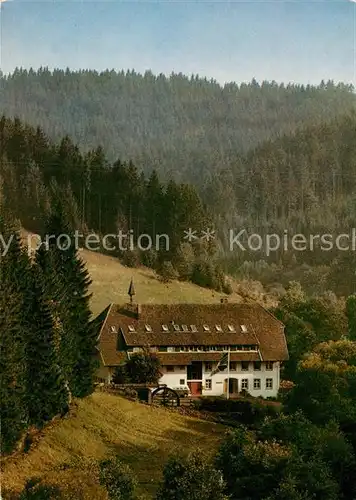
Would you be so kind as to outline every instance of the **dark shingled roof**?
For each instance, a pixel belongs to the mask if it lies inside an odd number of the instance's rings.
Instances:
[[[143,346],[162,346],[247,345],[258,345],[261,357],[265,361],[282,361],[288,359],[287,345],[284,333],[284,325],[259,304],[246,304],[220,303],[207,305],[195,304],[166,304],[162,305],[150,304],[135,304],[117,305],[113,304],[107,309],[106,318],[100,329],[98,347],[105,366],[113,366],[121,363],[126,357],[125,351],[126,347]],[[170,355],[182,357],[193,355],[195,360],[204,359],[213,361],[215,356],[221,356],[220,352],[188,353],[182,353],[168,353]],[[249,360],[254,361],[253,356],[259,353],[246,352],[231,354],[242,359],[246,356],[250,356]],[[190,331],[175,331],[172,322],[179,326],[186,325]],[[163,331],[162,325],[168,325],[169,332]],[[209,325],[210,331],[204,331],[204,325]],[[235,332],[229,331],[229,324],[235,328]],[[248,328],[245,333],[240,326],[244,325]],[[191,325],[195,326],[197,331],[191,331]],[[220,325],[222,330],[218,331],[215,325]],[[160,353],[160,357],[168,355],[167,353]],[[150,331],[146,330],[146,325],[150,326]]]
[[[183,353],[157,353],[157,357],[158,357],[162,365],[190,365],[193,361],[197,361],[216,362],[220,360],[223,353],[221,352],[191,352],[187,353],[181,352]],[[258,352],[230,352],[230,362],[239,361],[260,361],[260,357]]]

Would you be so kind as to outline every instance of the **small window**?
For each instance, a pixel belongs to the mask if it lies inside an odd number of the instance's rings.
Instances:
[[[254,379],[254,390],[258,390],[261,389],[261,379]]]
[[[174,330],[176,331],[180,331],[180,326],[177,324],[172,325],[174,326]]]
[[[141,352],[141,348],[139,347],[134,347],[133,350],[133,352]]]
[[[266,363],[266,370],[268,371],[272,371],[273,369],[273,362],[269,361],[267,362]]]
[[[159,352],[167,352],[167,347],[165,346],[159,346],[158,349]]]
[[[179,381],[180,385],[185,385],[185,379],[180,379],[180,383]]]
[[[267,378],[266,381],[266,389],[270,390],[273,389],[273,379],[271,378]]]
[[[167,352],[174,352],[174,347],[170,346],[168,347],[167,348]]]
[[[249,362],[245,361],[242,361],[241,364],[241,370],[244,371],[248,371],[249,369]]]
[[[167,373],[168,372],[174,372],[174,366],[170,365],[166,366]]]
[[[247,329],[246,325],[240,325],[241,327],[241,329],[243,333],[247,333]]]
[[[128,327],[129,332],[135,332],[135,330],[134,326],[130,325]]]
[[[237,363],[235,362],[230,362],[230,371],[236,371],[237,369]]]
[[[165,332],[169,332],[169,327],[166,325],[162,325],[162,330]]]
[[[197,332],[197,328],[196,325],[190,325],[192,333],[193,332]]]
[[[244,390],[248,390],[248,379],[244,378],[246,379],[242,379],[241,382],[241,389]]]
[[[228,325],[228,328],[230,332],[235,332],[235,329],[233,325]]]
[[[205,331],[210,331],[210,329],[208,325],[203,325],[204,332]]]
[[[179,368],[180,371],[185,371],[186,370],[186,366],[184,365],[180,365]]]
[[[188,331],[188,326],[186,325],[182,325],[182,329],[184,332],[188,332],[189,330]]]
[[[111,326],[111,330],[113,333],[117,333],[117,330],[115,326]]]
[[[254,370],[256,371],[260,371],[261,369],[261,363],[260,361],[256,361],[255,363],[254,361]]]
[[[176,346],[178,347],[174,347],[174,352],[180,352],[180,347]]]
[[[216,325],[216,330],[220,332],[222,332],[222,328],[221,325]]]
[[[146,324],[145,327],[146,331],[151,332],[152,332],[152,329],[150,325]]]
[[[212,370],[212,363],[210,362],[206,362],[205,365],[205,371],[207,372],[211,372]]]
[[[211,390],[212,388],[212,380],[210,379],[206,379],[205,382],[205,389],[207,390]]]

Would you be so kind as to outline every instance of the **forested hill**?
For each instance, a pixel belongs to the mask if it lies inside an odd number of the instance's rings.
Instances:
[[[254,79],[250,84],[227,84],[223,87],[214,81],[178,74],[167,77],[146,72],[143,76],[133,71],[117,73],[113,71],[98,73],[94,71],[70,71],[41,69],[37,71],[16,70],[12,75],[1,77],[0,111],[10,117],[18,116],[22,121],[40,127],[56,142],[66,134],[85,151],[102,145],[109,160],[131,160],[146,172],[154,168],[163,176],[174,177],[180,181],[197,181],[201,183],[222,166],[231,164],[238,153],[244,153],[267,139],[291,132],[306,124],[324,122],[355,107],[356,99],[351,87],[331,82],[322,82],[319,86],[285,85],[272,82],[257,83]]]
[[[245,155],[236,158],[235,162],[212,178],[210,185],[206,187],[203,197],[214,213],[224,217],[231,227],[235,227],[236,223],[262,231],[291,229],[297,232],[322,230],[328,232],[343,230],[356,224],[355,208],[356,176],[356,112],[351,113],[333,119],[327,123],[303,127],[292,135],[286,135],[275,140],[267,141]]]

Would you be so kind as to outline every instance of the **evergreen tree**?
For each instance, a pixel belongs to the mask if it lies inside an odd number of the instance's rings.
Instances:
[[[0,448],[3,453],[11,452],[20,438],[27,426],[27,414],[25,402],[26,386],[25,357],[25,344],[23,336],[23,329],[19,320],[21,312],[21,303],[13,288],[4,276],[2,259],[0,256],[0,412],[1,426],[0,424],[1,437]]]
[[[51,214],[47,222],[47,229],[46,233],[47,241],[37,253],[36,259],[42,271],[43,279],[47,284],[45,291],[47,298],[51,300],[54,314],[58,317],[61,324],[61,336],[59,350],[60,363],[62,367],[72,395],[79,397],[85,396],[93,391],[94,375],[97,364],[95,357],[96,333],[90,322],[91,316],[89,305],[90,296],[88,292],[91,280],[83,262],[78,255],[74,234],[70,231],[65,219],[61,206],[57,204],[56,211]],[[62,242],[59,235],[66,235]]]
[[[356,341],[356,295],[351,295],[353,296],[349,296],[346,302],[346,313],[348,321],[348,335],[350,340]]]
[[[37,270],[36,267],[33,271],[31,307],[30,322],[26,338],[26,367],[27,375],[26,380],[27,384],[26,391],[27,395],[26,399],[30,423],[40,426],[51,419],[56,415],[61,414],[68,409],[69,396],[65,381],[59,362],[59,354],[56,348],[54,323],[50,308],[45,298],[41,283],[36,281]]]

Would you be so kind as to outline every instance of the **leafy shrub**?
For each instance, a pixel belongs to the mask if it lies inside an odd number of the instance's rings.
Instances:
[[[125,365],[120,365],[115,368],[115,369],[112,380],[114,384],[124,384],[128,383],[129,380]]]
[[[110,459],[106,459],[99,462],[99,483],[107,489],[109,500],[131,500],[135,498],[135,489],[137,485],[137,482],[130,468],[116,457]]]
[[[129,387],[124,389],[124,393],[125,397],[126,397],[137,400],[136,399],[138,398],[138,394],[136,390],[132,388]]]
[[[157,383],[161,375],[160,368],[161,370],[161,365],[159,360],[157,356],[153,353],[148,351],[143,351],[145,352],[133,354],[130,358],[126,363],[126,372],[130,382],[135,383]]]
[[[179,457],[171,457],[164,468],[163,477],[163,483],[160,488],[155,500],[228,500],[224,493],[225,487],[221,472],[214,468],[198,451],[193,454],[190,454],[187,458]]]
[[[162,282],[167,283],[168,283],[173,280],[178,278],[178,274],[173,265],[171,261],[163,261],[163,263],[159,266],[158,271],[159,277]]]
[[[229,417],[245,424],[255,424],[262,421],[267,416],[274,416],[279,412],[279,408],[271,405],[265,404],[261,401],[257,400],[235,399],[226,399],[223,397],[212,397],[210,398],[201,398],[197,404],[196,408],[202,411],[207,411],[215,413],[230,413]]]
[[[19,496],[19,500],[55,500],[63,498],[63,497],[59,488],[51,485],[41,484],[40,479],[34,478],[27,481],[24,489]]]

